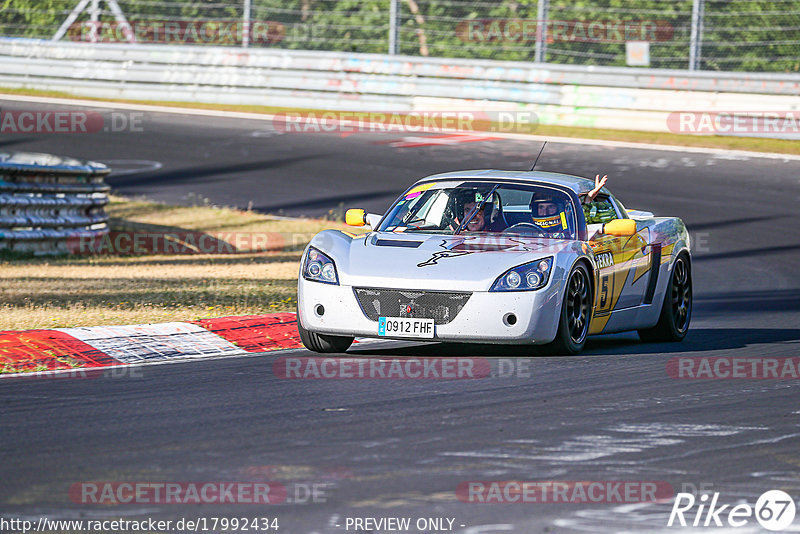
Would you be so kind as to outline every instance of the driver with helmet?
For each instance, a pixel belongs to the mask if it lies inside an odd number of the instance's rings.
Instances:
[[[508,226],[504,223],[502,215],[496,208],[494,200],[491,196],[484,201],[483,194],[478,189],[473,190],[459,191],[456,196],[454,210],[454,224],[456,228],[471,214],[476,207],[480,206],[477,212],[474,213],[469,221],[463,228],[464,231],[475,232],[500,232]]]
[[[562,233],[567,227],[567,220],[565,216],[566,204],[564,198],[560,198],[552,193],[545,191],[536,193],[531,197],[530,206],[533,224],[547,234],[551,234],[555,237]],[[598,173],[595,179],[595,187],[582,198],[582,203],[587,204],[591,203],[605,184],[607,180],[607,174],[601,179]]]
[[[533,224],[544,234],[557,237],[562,233],[567,230],[566,207],[566,202],[562,195],[557,195],[546,191],[534,193],[530,202],[530,206]]]

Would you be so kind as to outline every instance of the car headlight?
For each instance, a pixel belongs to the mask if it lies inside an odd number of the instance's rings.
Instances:
[[[338,285],[338,277],[334,262],[330,257],[313,247],[309,247],[303,263],[302,273],[304,279],[319,282]]]
[[[528,291],[540,289],[547,284],[552,269],[553,257],[548,257],[512,268],[499,277],[495,281],[490,290],[494,292],[505,291]]]

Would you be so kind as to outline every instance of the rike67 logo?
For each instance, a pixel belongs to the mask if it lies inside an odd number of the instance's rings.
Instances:
[[[771,531],[783,531],[791,525],[795,517],[796,511],[795,504],[791,496],[781,490],[771,490],[762,494],[758,499],[754,507],[746,503],[718,505],[719,493],[714,492],[709,503],[709,494],[702,494],[698,499],[692,493],[677,493],[667,526],[679,525],[683,527],[689,526],[698,527],[741,527],[746,525],[754,518],[764,528]]]

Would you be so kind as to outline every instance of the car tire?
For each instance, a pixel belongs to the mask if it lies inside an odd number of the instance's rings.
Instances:
[[[588,270],[584,263],[578,263],[573,268],[568,277],[563,301],[561,306],[559,323],[555,339],[544,347],[547,353],[557,355],[574,355],[580,353],[584,347],[588,332],[592,306],[592,288]]]
[[[343,353],[350,347],[354,340],[354,337],[337,336],[320,334],[312,332],[302,327],[298,312],[297,317],[297,327],[301,341],[305,348],[311,351],[319,353]]]
[[[653,328],[637,330],[640,338],[644,342],[675,342],[683,340],[688,330],[691,318],[692,306],[692,288],[691,265],[687,254],[683,253],[675,260],[670,278],[669,285],[665,292],[664,299],[658,322]]]

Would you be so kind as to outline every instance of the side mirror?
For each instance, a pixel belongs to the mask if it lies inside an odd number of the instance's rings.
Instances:
[[[365,210],[361,209],[347,209],[345,216],[345,221],[347,225],[354,226],[364,226],[366,223],[366,215]]]
[[[377,228],[380,222],[384,215],[367,213],[365,217],[366,224],[372,228],[373,230]]]
[[[631,219],[615,219],[603,225],[603,233],[609,235],[621,237],[636,235],[637,231],[636,222]]]

